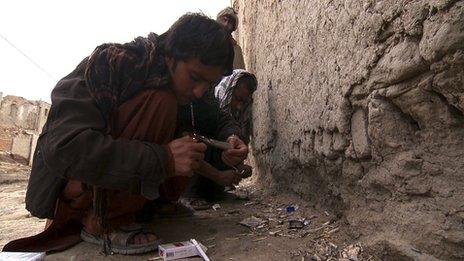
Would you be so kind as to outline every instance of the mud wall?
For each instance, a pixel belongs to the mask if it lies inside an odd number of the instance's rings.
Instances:
[[[239,15],[239,27],[236,37],[244,52],[246,68],[256,74],[259,82],[259,89],[254,95],[252,156],[260,181],[271,185],[270,190],[279,191],[290,189],[337,212],[346,219],[353,229],[353,236],[371,244],[398,250],[406,257],[414,256],[411,249],[443,259],[460,260],[464,258],[464,20],[464,1],[442,0],[388,0],[384,1],[364,0],[333,1],[329,0],[276,1],[272,0],[233,0],[233,5]]]

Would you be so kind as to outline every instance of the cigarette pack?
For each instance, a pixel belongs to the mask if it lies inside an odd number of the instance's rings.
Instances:
[[[45,259],[45,252],[1,252],[0,255],[0,260],[3,261],[41,261]]]
[[[193,243],[189,241],[186,241],[182,242],[178,242],[160,245],[159,246],[158,248],[159,252],[159,256],[163,258],[163,260],[173,260],[177,259],[190,257],[200,255],[200,254]],[[200,245],[204,251],[206,251],[206,247],[200,244]]]

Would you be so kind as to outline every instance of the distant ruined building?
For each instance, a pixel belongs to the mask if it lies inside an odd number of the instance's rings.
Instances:
[[[47,118],[51,104],[41,101],[31,101],[24,98],[10,95],[3,97],[3,93],[0,93],[0,151],[11,155],[14,159],[26,162],[31,165],[33,155],[38,137]]]

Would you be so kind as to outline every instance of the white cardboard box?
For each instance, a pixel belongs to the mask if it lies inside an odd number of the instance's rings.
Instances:
[[[200,255],[200,254],[193,243],[189,241],[185,241],[183,242],[178,242],[166,244],[159,245],[158,249],[159,251],[159,256],[163,258],[165,260],[172,260],[189,257]],[[206,251],[206,247],[200,244],[200,247],[205,251]]]
[[[0,261],[40,261],[44,260],[45,256],[45,252],[1,252],[0,255]]]

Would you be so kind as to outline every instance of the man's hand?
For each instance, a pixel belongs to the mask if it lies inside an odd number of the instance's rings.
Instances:
[[[241,178],[239,174],[236,171],[232,170],[225,170],[227,171],[222,171],[215,177],[214,181],[220,185],[227,187],[228,186],[229,187],[233,185],[238,185],[238,184],[241,180]]]
[[[167,145],[170,149],[174,159],[175,173],[176,176],[192,176],[194,171],[199,167],[199,161],[204,159],[204,153],[208,147],[203,143],[198,143],[194,141],[191,137],[187,136],[180,138],[172,141]]]
[[[247,145],[237,136],[233,135],[226,140],[232,145],[232,149],[229,149],[222,152],[222,161],[227,165],[232,167],[237,165],[243,162],[246,158],[248,154],[248,149]]]

